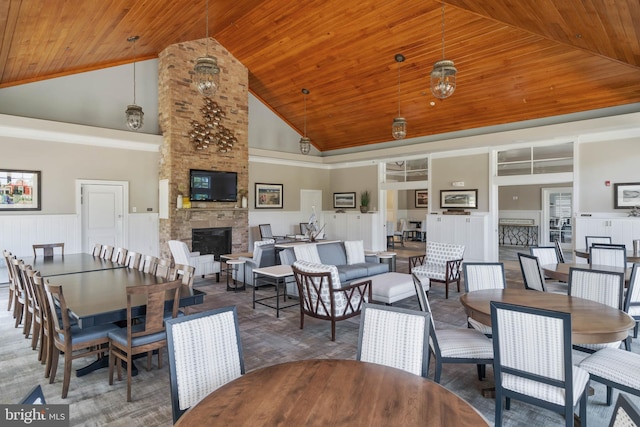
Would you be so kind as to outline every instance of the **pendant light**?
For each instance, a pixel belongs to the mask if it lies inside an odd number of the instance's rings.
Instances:
[[[437,98],[444,99],[450,96],[454,93],[456,86],[456,76],[457,70],[454,65],[454,62],[445,59],[445,44],[444,33],[445,21],[444,2],[442,5],[442,60],[435,63],[432,70],[430,84],[432,94]]]
[[[407,124],[405,118],[401,116],[400,109],[400,65],[406,58],[401,54],[395,54],[395,60],[398,64],[398,116],[393,119],[392,128],[392,135],[394,139],[399,140],[405,138],[406,134],[406,128]]]
[[[306,124],[306,103],[307,95],[310,93],[308,89],[302,88],[302,92],[304,96],[304,134],[300,141],[300,150],[303,155],[307,155],[310,151],[311,147],[311,140],[307,137]]]
[[[208,0],[206,2],[206,56],[197,58],[194,68],[196,85],[199,91],[203,96],[210,97],[216,93],[219,87],[220,70],[217,64],[217,60],[214,56],[209,56],[209,4]]]
[[[143,125],[143,120],[144,114],[141,107],[136,104],[136,66],[135,43],[139,38],[139,36],[132,36],[127,39],[127,41],[133,43],[133,54],[134,58],[133,67],[133,104],[128,106],[125,112],[126,122],[129,129],[136,131],[140,129]]]

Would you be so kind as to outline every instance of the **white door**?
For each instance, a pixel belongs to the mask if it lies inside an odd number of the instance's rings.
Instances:
[[[125,247],[126,238],[124,221],[125,207],[125,187],[120,184],[81,184],[81,193],[82,250],[86,253],[90,252],[96,243],[118,247]]]

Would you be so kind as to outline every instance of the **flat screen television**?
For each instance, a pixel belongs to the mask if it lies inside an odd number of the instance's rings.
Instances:
[[[196,202],[237,202],[237,172],[228,172],[208,170],[200,170],[190,169],[190,200]]]

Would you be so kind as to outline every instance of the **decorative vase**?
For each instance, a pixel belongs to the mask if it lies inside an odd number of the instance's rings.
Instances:
[[[361,213],[367,213],[369,209],[369,207],[367,206],[360,206],[360,209]]]
[[[243,208],[247,208],[247,204],[248,204],[247,198],[246,196],[242,196],[241,203],[241,207]]]
[[[178,209],[182,209],[183,207],[183,197],[182,195],[178,195],[177,198],[177,207]]]

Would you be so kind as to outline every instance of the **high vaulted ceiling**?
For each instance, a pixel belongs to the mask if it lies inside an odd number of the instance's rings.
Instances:
[[[432,0],[209,0],[209,33],[249,69],[249,90],[302,133],[304,120],[303,87],[310,90],[307,100],[307,134],[320,152],[389,141],[392,119],[398,115],[398,66],[393,56],[402,52],[407,60],[400,65],[401,113],[408,121],[408,138],[568,114],[640,102],[640,1],[628,0],[445,0],[445,59],[453,60],[458,69],[457,88],[452,97],[438,101],[429,91],[429,76],[434,62],[442,59],[442,2]],[[170,44],[205,38],[205,0],[0,0],[0,88],[133,62],[133,52],[126,38],[137,34],[136,60],[153,58]]]

